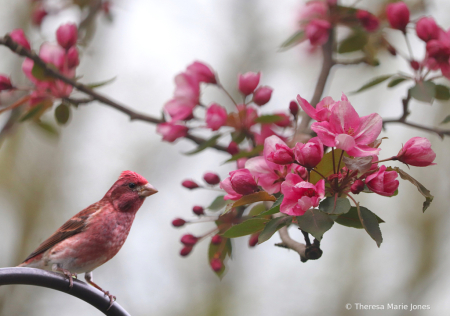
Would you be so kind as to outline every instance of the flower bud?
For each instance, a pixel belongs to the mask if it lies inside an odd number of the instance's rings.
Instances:
[[[258,244],[258,240],[260,233],[255,233],[250,236],[249,243],[248,242],[249,246],[250,247],[254,247]]]
[[[273,124],[282,127],[287,127],[291,125],[290,116],[287,115],[283,113],[278,113],[273,113],[281,118],[281,119]]]
[[[299,107],[296,101],[292,100],[289,105],[289,108],[290,112],[294,117],[295,119],[297,116],[299,111]]]
[[[228,115],[227,114],[226,109],[221,106],[215,103],[213,103],[207,110],[205,120],[208,128],[211,128],[211,130],[215,131],[226,124]]]
[[[244,158],[240,158],[236,160],[236,163],[237,169],[241,169],[245,168],[245,165],[248,159],[247,157],[242,157]]]
[[[229,147],[228,145],[227,151],[229,154],[234,155],[240,152],[239,147],[237,143],[233,141],[231,143],[230,141]]]
[[[193,248],[192,246],[186,246],[182,248],[180,252],[180,255],[184,257],[188,255],[189,255]]]
[[[355,180],[353,184],[352,184],[350,189],[353,194],[358,194],[363,190],[365,185],[363,181],[358,179],[356,180]]]
[[[31,16],[31,20],[34,25],[39,26],[40,26],[43,20],[48,13],[42,6],[43,5],[39,5],[32,11]]]
[[[407,6],[404,2],[395,2],[397,3],[392,3],[388,5],[386,9],[387,15],[388,20],[392,28],[400,30],[404,33],[406,33],[406,27],[409,22],[410,16],[410,12]]]
[[[328,41],[329,35],[329,30],[331,26],[330,22],[323,20],[319,19],[315,19],[310,22],[306,27],[305,31],[306,35],[310,42],[312,46],[319,46],[324,44]]]
[[[27,49],[30,50],[31,48],[30,44],[27,38],[24,33],[23,29],[14,29],[14,30],[9,33],[11,34],[9,34],[13,41]]]
[[[358,10],[356,14],[356,16],[361,23],[365,30],[369,31],[367,32],[372,32],[378,29],[379,25],[379,21],[377,17],[371,13],[365,10]]]
[[[9,90],[15,89],[14,88],[10,80],[10,78],[4,75],[0,75],[0,91],[4,91]]]
[[[195,182],[191,180],[186,180],[182,182],[182,186],[188,189],[194,189],[199,188],[199,185]]]
[[[217,174],[210,172],[206,173],[205,173],[203,177],[205,181],[205,182],[211,185],[216,185],[220,183],[220,178]]]
[[[436,156],[435,152],[431,148],[431,144],[429,140],[425,138],[419,137],[413,137],[404,144],[403,148],[398,152],[397,159],[402,162],[409,165],[421,167],[432,165],[436,165],[433,162]]]
[[[297,143],[294,149],[295,158],[299,163],[301,165],[308,169],[314,168],[322,159],[324,152],[322,143],[318,137],[311,138],[306,144],[301,143]]]
[[[216,272],[220,271],[222,269],[223,265],[220,259],[216,258],[212,258],[214,259],[211,259],[210,264],[211,268]]]
[[[260,79],[260,73],[248,72],[242,75],[239,75],[239,80],[238,87],[241,93],[245,95],[247,95],[251,94],[255,90],[259,83]]]
[[[204,215],[204,208],[201,206],[194,206],[193,209],[193,213],[199,216]]]
[[[180,218],[177,218],[172,221],[172,225],[175,227],[180,227],[184,226],[186,222],[185,220]]]
[[[420,67],[420,66],[419,62],[415,61],[416,60],[412,60],[410,61],[410,65],[414,70],[418,70]]]
[[[439,37],[439,28],[436,23],[434,19],[430,17],[422,17],[416,24],[416,32],[418,37],[424,41],[427,42],[434,39],[438,39]]]
[[[78,32],[77,27],[75,24],[71,23],[67,23],[67,24],[62,25],[57,29],[56,34],[57,41],[59,45],[67,50],[73,46],[75,46],[78,38]]]
[[[395,179],[399,176],[396,171],[386,171],[386,166],[382,165],[378,171],[366,177],[366,184],[369,189],[374,192],[381,195],[386,196],[392,196],[397,189],[399,185],[399,181]]]
[[[240,169],[230,172],[230,179],[231,185],[234,191],[239,194],[246,195],[253,193],[258,191],[258,187],[253,177],[248,169]]]
[[[264,105],[270,101],[273,90],[273,89],[267,86],[263,86],[256,89],[256,90],[253,95],[253,102],[258,105],[260,106]]]
[[[222,241],[222,237],[220,235],[216,235],[212,237],[211,242],[213,244],[217,245],[221,243]]]
[[[181,239],[181,243],[182,243],[186,246],[194,246],[197,242],[198,240],[199,239],[191,234],[185,234],[187,235],[183,235]]]
[[[294,157],[295,159],[294,152],[288,146],[281,144],[275,144],[275,151],[268,153],[266,158],[267,160],[276,164],[283,165],[290,164],[294,162]]]
[[[186,126],[177,124],[172,122],[167,122],[165,123],[161,123],[157,125],[157,133],[161,134],[163,136],[163,140],[169,142],[173,142],[177,139],[186,136],[188,132],[188,128]]]
[[[216,84],[217,82],[214,72],[212,71],[210,67],[205,64],[201,62],[196,61],[187,67],[187,72],[191,74],[195,77],[196,77],[199,82],[202,82]]]
[[[74,46],[70,48],[69,48],[67,52],[67,59],[68,67],[70,68],[74,68],[78,66],[80,61],[79,62],[79,58],[78,49]]]

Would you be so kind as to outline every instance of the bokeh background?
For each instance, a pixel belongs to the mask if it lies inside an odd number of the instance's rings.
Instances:
[[[364,231],[336,225],[325,234],[322,244],[324,254],[320,260],[301,263],[297,253],[272,246],[280,240],[276,234],[270,241],[249,250],[246,238],[235,240],[233,258],[228,264],[228,272],[221,281],[210,270],[206,255],[207,243],[199,244],[189,257],[181,259],[179,237],[186,232],[197,234],[208,230],[211,224],[194,225],[182,230],[172,228],[170,222],[176,217],[190,218],[192,205],[208,205],[217,193],[206,191],[188,191],[179,184],[188,177],[199,181],[205,171],[216,171],[224,178],[234,166],[221,164],[227,156],[209,149],[196,156],[182,155],[195,146],[188,141],[182,140],[175,144],[162,143],[153,126],[142,122],[130,122],[127,116],[95,101],[74,111],[69,125],[61,129],[58,137],[48,135],[31,124],[22,124],[0,144],[0,267],[16,266],[42,241],[71,216],[102,197],[123,170],[132,170],[144,175],[160,192],[148,199],[138,213],[127,242],[116,257],[95,271],[96,282],[117,296],[119,303],[133,315],[234,315],[446,315],[450,314],[449,241],[449,140],[399,125],[391,125],[382,135],[390,138],[383,142],[382,158],[395,155],[403,143],[413,136],[429,137],[437,154],[437,167],[411,168],[411,173],[435,194],[435,200],[424,215],[421,211],[422,197],[410,183],[401,180],[400,193],[395,199],[376,196],[361,197],[362,203],[386,221],[381,227],[384,241],[379,249]],[[286,52],[278,52],[278,46],[295,30],[295,19],[303,2],[298,0],[188,0],[116,0],[112,6],[113,23],[99,16],[93,39],[84,50],[78,73],[83,75],[82,82],[95,82],[118,76],[113,83],[99,89],[104,94],[139,111],[157,116],[174,90],[173,77],[194,60],[206,61],[217,71],[224,85],[235,94],[237,74],[249,71],[263,71],[262,84],[274,87],[273,98],[264,111],[287,111],[289,102],[299,93],[310,100],[321,63],[320,52],[313,53],[306,43]],[[0,291],[0,316],[37,315],[102,315],[99,311],[69,295],[47,289],[29,286],[1,286]],[[44,40],[53,40],[56,27],[63,22],[79,20],[80,13],[74,9],[45,20],[40,31],[30,28],[28,21],[30,6],[27,0],[0,0],[0,35],[20,26],[27,31],[35,48]],[[409,69],[402,60],[383,54],[381,66],[374,68],[362,65],[335,69],[325,93],[338,100],[341,93],[353,91],[374,76],[390,73],[397,68]],[[362,94],[351,96],[350,100],[361,115],[378,112],[384,117],[397,117],[401,112],[400,100],[406,91],[405,85],[388,91],[383,84]],[[435,127],[449,112],[449,102],[430,105],[412,100],[412,120]],[[432,306],[428,311],[378,311],[346,310],[345,303],[380,304],[424,304]],[[0,46],[0,72],[11,74],[15,81],[27,82],[19,69],[23,60]],[[450,2],[443,0],[425,1],[425,14],[433,15],[444,28],[450,27]],[[228,107],[227,99],[212,87],[204,92],[204,104],[215,100]],[[375,10],[383,2],[363,0],[358,5]],[[406,50],[399,34],[393,31],[389,35],[400,49]],[[414,54],[422,57],[424,48],[421,43],[413,41]],[[302,239],[299,232],[291,230],[293,238]],[[0,119],[2,125],[6,119],[4,114]]]

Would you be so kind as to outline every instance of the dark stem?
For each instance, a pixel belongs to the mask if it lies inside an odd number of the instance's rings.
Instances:
[[[304,236],[305,242],[307,247],[311,246],[311,244],[308,232],[301,230],[301,231]]]

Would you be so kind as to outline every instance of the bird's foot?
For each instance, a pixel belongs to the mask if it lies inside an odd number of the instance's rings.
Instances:
[[[110,304],[108,308],[107,307],[107,311],[111,308],[114,302],[115,300],[116,302],[116,296],[113,295],[108,292],[110,291],[103,291],[105,295],[109,297],[110,301]]]
[[[68,279],[69,281],[69,290],[73,288],[73,278],[77,279],[77,273],[72,273],[68,270],[61,268],[57,268],[56,271],[59,272],[63,273]]]

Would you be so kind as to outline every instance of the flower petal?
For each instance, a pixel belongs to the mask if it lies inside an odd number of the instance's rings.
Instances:
[[[371,143],[376,140],[381,132],[382,128],[382,119],[380,115],[376,113],[371,114],[360,118],[360,127],[357,133],[354,137],[357,144],[366,145]]]

